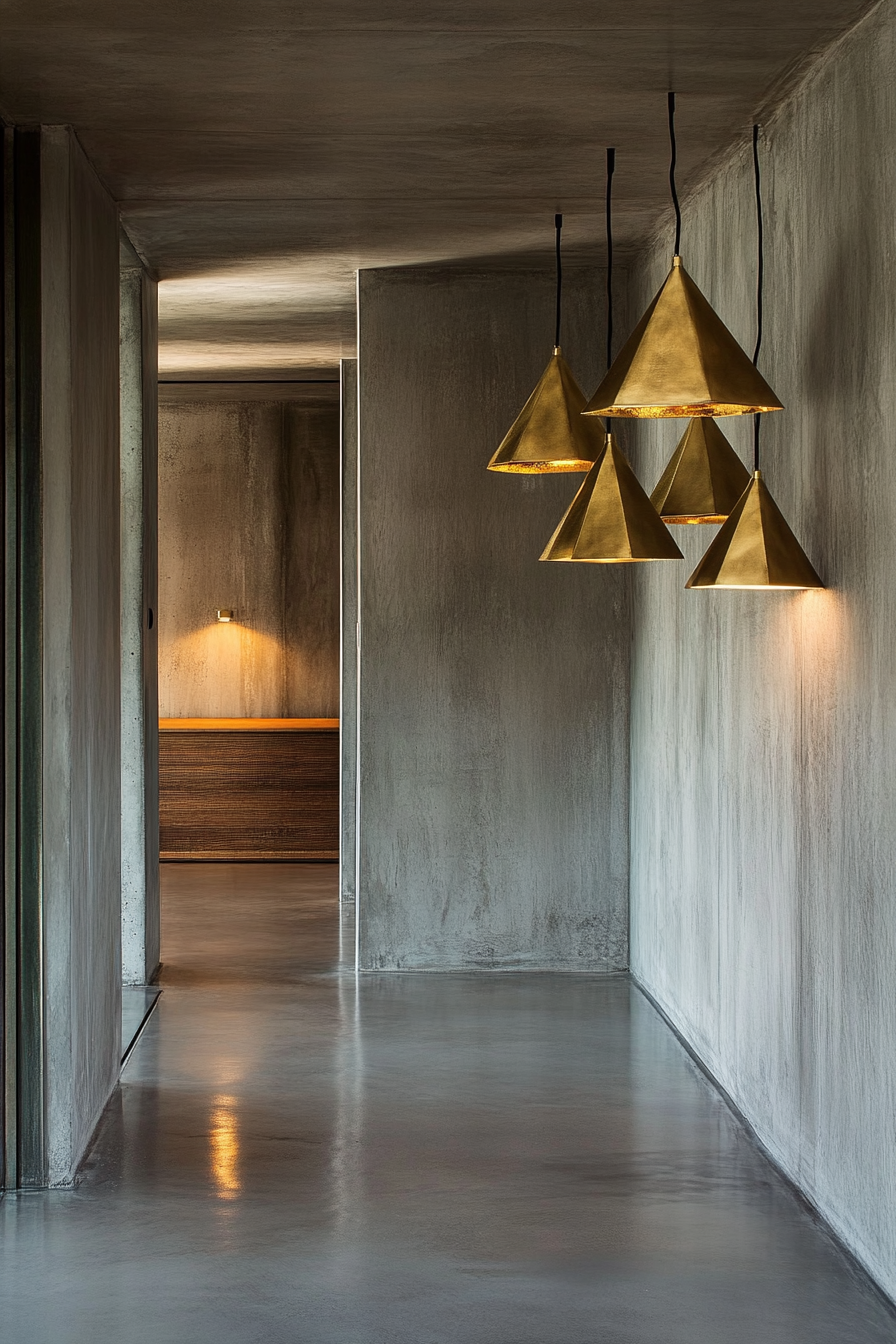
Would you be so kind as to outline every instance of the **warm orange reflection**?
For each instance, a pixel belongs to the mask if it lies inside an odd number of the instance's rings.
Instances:
[[[236,1099],[229,1096],[214,1096],[210,1118],[210,1159],[212,1176],[219,1199],[230,1200],[237,1198],[240,1193],[239,1160],[240,1152],[238,1119],[236,1113]]]

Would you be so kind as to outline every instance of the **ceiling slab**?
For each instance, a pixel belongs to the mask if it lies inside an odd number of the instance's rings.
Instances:
[[[230,0],[146,3],[129,0],[5,0],[0,55],[0,105],[11,122],[72,123],[94,166],[120,204],[126,230],[144,259],[160,277],[163,377],[302,377],[354,353],[355,272],[359,267],[465,261],[506,266],[551,257],[553,212],[564,212],[567,250],[592,259],[602,254],[604,147],[618,147],[615,226],[620,258],[632,255],[669,207],[665,94],[677,90],[680,182],[684,191],[716,154],[747,133],[756,113],[811,53],[847,28],[869,5],[852,0],[685,0],[673,6],[665,0],[562,0],[549,6],[530,0],[432,4],[346,0],[316,6],[266,0],[248,7]]]

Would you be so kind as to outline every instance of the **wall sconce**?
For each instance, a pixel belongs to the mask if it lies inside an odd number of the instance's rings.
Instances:
[[[217,609],[216,615],[218,623],[228,623],[232,621],[234,617],[234,613],[232,609]]]

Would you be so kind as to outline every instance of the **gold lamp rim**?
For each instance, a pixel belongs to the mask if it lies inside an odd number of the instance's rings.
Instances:
[[[673,406],[621,404],[615,403],[608,407],[585,409],[580,414],[587,416],[640,419],[710,418],[721,418],[784,410],[782,404],[768,405],[733,403],[701,402]]]
[[[761,584],[744,584],[717,582],[711,585],[695,585],[690,591],[716,591],[722,589],[744,591],[779,591],[784,592],[807,591],[820,591],[826,587],[821,583],[813,585],[804,583],[796,584],[769,583]]]
[[[634,556],[611,558],[600,558],[581,556],[556,557],[543,554],[538,558],[542,561],[557,563],[596,564],[614,565],[619,564],[632,564],[661,562],[665,560],[675,559],[680,557]]]
[[[727,520],[728,514],[709,514],[667,515],[660,511],[660,515],[666,525],[687,525],[722,524]]]
[[[500,472],[510,474],[532,475],[588,472],[594,464],[593,460],[575,459],[570,458],[547,462],[536,459],[526,460],[510,463],[489,464],[487,469],[493,472]]]

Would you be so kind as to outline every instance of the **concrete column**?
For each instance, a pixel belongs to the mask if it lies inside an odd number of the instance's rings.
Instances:
[[[357,656],[358,616],[357,583],[357,360],[341,360],[341,443],[342,459],[341,520],[341,559],[342,601],[340,736],[341,758],[340,785],[341,831],[340,844],[340,894],[343,901],[354,902],[356,894]]]
[[[118,214],[67,127],[16,133],[17,286],[16,315],[18,372],[17,449],[18,603],[16,613],[19,769],[15,785],[19,812],[17,896],[18,934],[19,1184],[35,1186],[69,1183],[119,1072],[121,1023],[120,896],[120,738],[118,308]]]
[[[160,963],[160,918],[158,816],[158,675],[157,602],[158,577],[157,289],[126,240],[122,241],[120,334],[121,462],[121,764],[122,972],[124,984],[143,984],[153,980]]]
[[[610,970],[627,962],[629,625],[626,572],[607,566],[539,564],[540,553],[579,485],[581,476],[514,477],[486,472],[486,464],[551,357],[554,283],[551,273],[409,269],[361,272],[359,298],[359,588],[360,634],[358,895],[361,969],[441,968]],[[601,277],[568,266],[563,345],[583,385],[591,390],[598,376]]]

